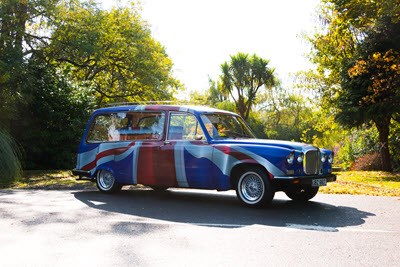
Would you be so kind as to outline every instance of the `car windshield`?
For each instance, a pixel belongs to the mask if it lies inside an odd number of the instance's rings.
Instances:
[[[200,116],[211,138],[216,139],[241,138],[255,138],[253,134],[241,117],[235,115],[225,114],[211,113],[213,114],[204,114]]]

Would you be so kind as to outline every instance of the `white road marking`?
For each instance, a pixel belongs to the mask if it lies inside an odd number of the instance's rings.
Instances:
[[[213,227],[226,228],[242,228],[247,227],[269,229],[285,231],[301,231],[308,230],[324,232],[346,232],[369,233],[394,233],[398,234],[400,231],[385,230],[377,229],[367,229],[353,228],[331,227],[315,225],[292,224],[288,223],[284,227],[255,224],[250,225],[242,224],[211,223],[179,222],[164,221],[154,220],[126,220],[110,219],[109,222],[112,223],[124,223],[137,224],[158,225],[162,225],[175,226],[173,225],[182,226],[188,226],[192,225],[197,226]]]
[[[89,202],[96,206],[103,205],[107,204],[104,202],[89,200],[87,201]]]
[[[330,227],[315,225],[311,225],[293,224],[287,223],[286,226],[287,228],[291,228],[301,230],[313,230],[327,232],[338,232],[338,229],[334,227]]]

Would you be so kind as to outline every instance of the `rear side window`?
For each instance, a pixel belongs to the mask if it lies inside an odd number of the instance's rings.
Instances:
[[[87,143],[108,142],[138,140],[158,140],[162,138],[164,129],[165,116],[164,112],[122,112],[118,113],[103,114],[96,116],[91,125],[89,131],[87,138]]]

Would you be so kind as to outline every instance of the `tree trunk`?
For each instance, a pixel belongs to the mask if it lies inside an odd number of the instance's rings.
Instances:
[[[17,8],[15,12],[16,21],[15,26],[16,24],[15,33],[15,44],[14,44],[17,57],[17,61],[18,63],[22,63],[23,59],[23,45],[24,37],[26,29],[26,24],[28,17],[28,4],[26,0],[23,0],[18,2]]]
[[[239,115],[246,120],[247,120],[246,115],[246,109],[243,96],[239,95],[238,100],[237,106]]]
[[[389,133],[390,120],[390,116],[387,116],[389,117],[379,121],[374,121],[379,133],[380,150],[380,154],[382,163],[382,170],[385,171],[392,171],[391,160],[388,141]]]

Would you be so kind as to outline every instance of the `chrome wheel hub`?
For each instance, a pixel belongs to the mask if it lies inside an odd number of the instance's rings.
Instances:
[[[249,173],[242,177],[241,182],[240,190],[242,195],[247,201],[251,202],[255,202],[261,198],[263,196],[264,192],[264,184],[261,177],[258,175],[254,173]]]
[[[107,190],[111,189],[114,183],[114,177],[111,172],[102,170],[99,174],[98,180],[99,178],[99,184],[103,190]]]

